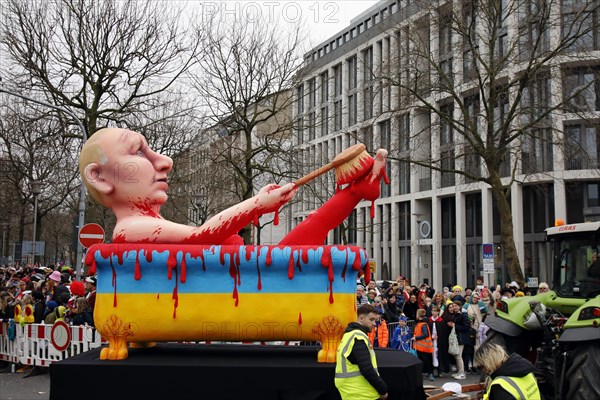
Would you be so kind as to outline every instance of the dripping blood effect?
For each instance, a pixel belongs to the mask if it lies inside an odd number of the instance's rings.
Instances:
[[[234,288],[232,296],[235,300],[235,306],[237,307],[239,303],[239,295],[237,287],[241,279],[239,275],[240,275],[239,270],[239,258],[236,258],[237,252],[234,254],[232,251],[229,255],[230,264],[229,267],[229,273],[230,277],[234,280]],[[224,265],[224,254],[225,252],[222,246],[220,257],[222,261],[223,259],[222,265]],[[236,266],[236,261],[238,262]]]
[[[370,215],[371,219],[374,219],[375,215],[374,201],[371,201]]]
[[[246,255],[246,261],[250,261],[252,254],[251,246],[246,246],[246,253],[245,251]]]
[[[123,259],[127,251],[123,251],[121,252],[117,252],[118,262],[121,266],[123,263]]]
[[[324,247],[323,252],[321,259],[321,266],[328,269],[329,290],[330,294],[329,299],[330,304],[334,303],[333,297],[333,293],[332,286],[334,279],[331,251],[331,247],[328,248]]]
[[[180,264],[181,271],[181,275],[180,282],[185,284],[187,276],[186,261],[186,253],[184,252],[182,256],[181,265]]]
[[[145,255],[147,263],[151,263],[152,261],[152,250],[145,250]]]
[[[304,251],[301,250],[301,253],[302,261],[304,264],[308,264],[309,259],[308,254],[308,250]]]
[[[266,258],[266,265],[267,267],[271,265],[272,263],[272,248],[268,248]]]
[[[206,271],[206,267],[205,262],[203,255],[203,254],[202,250],[199,255],[199,256],[201,260],[202,266],[202,270],[205,271]]]
[[[274,222],[273,222],[275,226],[278,226],[279,224],[279,210],[280,209],[276,210],[274,218]]]
[[[176,255],[175,251],[169,251],[169,254],[167,262],[168,272],[168,279],[171,280],[172,278],[172,274],[174,269],[176,269],[177,265]]]
[[[160,293],[157,293],[157,297],[156,297],[158,301],[160,298]]]
[[[262,283],[261,279],[260,266],[258,262],[257,263],[257,275],[258,281],[257,286],[257,290],[261,291],[262,289]]]
[[[302,325],[303,320],[302,319],[302,314],[303,313],[299,312],[298,323],[300,325]]]
[[[112,255],[109,259],[111,268],[112,270],[112,277],[113,295],[113,307],[116,308],[117,306],[117,285],[116,278],[117,278],[115,269],[112,262]]]
[[[290,257],[288,265],[288,279],[291,280],[294,278],[294,266],[295,262],[294,257],[294,253],[292,250]]]
[[[178,306],[178,289],[177,270],[175,266],[175,276],[176,274],[175,281],[175,286],[173,290],[172,299],[174,300],[173,319],[175,319]]]
[[[134,278],[136,281],[141,279],[141,270],[140,266],[139,257],[140,251],[138,251],[136,252],[135,261],[134,274]]]

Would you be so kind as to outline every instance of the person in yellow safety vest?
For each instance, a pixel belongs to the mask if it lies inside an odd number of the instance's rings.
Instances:
[[[357,322],[351,322],[347,327],[337,350],[335,376],[335,385],[340,393],[342,400],[384,400],[388,398],[387,386],[378,373],[376,356],[368,337],[369,332],[375,327],[377,321],[380,317],[378,310],[370,304],[364,304],[357,308]]]
[[[483,372],[489,376],[486,387],[486,391],[483,397],[484,400],[541,400],[541,396],[536,378],[533,374],[534,367],[533,364],[518,354],[514,353],[509,356],[503,347],[490,341],[486,341],[475,351],[474,364],[483,370]]]
[[[426,310],[424,309],[418,309],[416,313],[417,322],[412,339],[414,348],[417,352],[417,356],[423,363],[423,373],[427,374],[430,381],[434,381],[435,379],[433,372],[433,355],[434,349],[431,330],[427,321]]]

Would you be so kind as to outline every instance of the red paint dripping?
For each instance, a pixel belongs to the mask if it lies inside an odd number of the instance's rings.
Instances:
[[[302,325],[303,320],[302,319],[302,314],[303,313],[299,312],[298,323],[300,325]]]
[[[252,249],[251,251],[252,246],[246,246],[246,261],[250,261],[252,254]]]
[[[109,260],[112,271],[112,277],[113,295],[113,307],[116,308],[118,303],[117,302],[117,284],[116,277],[117,279],[116,271],[113,265],[112,261],[112,257],[109,257]]]
[[[272,265],[272,248],[268,248],[266,258],[266,262],[265,262],[267,267]]]
[[[253,221],[254,226],[258,227],[259,225],[259,216],[258,214],[254,214]]]
[[[123,265],[123,259],[127,251],[118,251],[116,255],[117,255],[119,265]]]
[[[235,249],[237,248],[233,246],[233,250],[228,253],[230,262],[229,269],[229,273],[230,277],[234,280],[234,288],[232,296],[235,300],[235,306],[237,307],[239,304],[239,295],[237,287],[241,282],[241,278],[239,268],[239,253]],[[224,265],[224,254],[226,251],[225,247],[221,247],[220,259],[223,260],[222,265]]]
[[[158,301],[160,298],[160,293],[157,293],[157,297],[156,297]]]
[[[304,264],[308,264],[309,259],[308,254],[308,250],[305,251],[301,250],[301,253],[302,261]]]
[[[370,214],[371,219],[374,219],[375,215],[374,201],[371,201],[371,205]]]
[[[274,222],[273,222],[275,226],[278,226],[279,224],[279,210],[280,209],[276,210],[274,218]]]
[[[152,251],[150,250],[145,250],[145,255],[147,263],[151,263],[152,261]]]
[[[169,254],[167,262],[168,272],[168,279],[170,280],[172,279],[172,275],[174,268],[176,271],[177,263],[176,256],[176,252],[174,251],[169,251]]]
[[[186,259],[186,254],[187,253],[183,252],[182,257],[180,268],[181,268],[181,276],[180,281],[181,283],[185,283],[187,278]]]
[[[177,270],[175,267],[175,273],[176,277],[175,282],[175,286],[173,290],[172,299],[174,300],[173,319],[175,319],[178,306],[178,289],[177,274]]]
[[[257,290],[261,291],[262,289],[262,284],[261,277],[260,266],[258,262],[257,263],[257,276],[258,280],[257,285]]]
[[[330,304],[334,303],[332,286],[334,279],[334,275],[332,261],[331,251],[331,247],[324,247],[321,259],[321,266],[328,269],[329,290],[330,294],[329,299]]]
[[[295,261],[294,256],[294,252],[292,249],[292,252],[291,252],[288,264],[288,279],[291,280],[294,278],[294,267]]]
[[[134,274],[134,278],[136,281],[141,279],[141,271],[139,259],[139,251],[136,252],[135,261]]]

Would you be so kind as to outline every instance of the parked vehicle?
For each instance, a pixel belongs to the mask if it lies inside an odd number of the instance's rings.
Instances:
[[[572,400],[600,398],[600,380],[598,376],[600,369],[600,276],[596,275],[595,268],[600,268],[600,221],[565,225],[559,225],[546,229],[546,237],[553,245],[553,273],[550,291],[529,297],[522,297],[498,301],[496,315],[491,315],[485,320],[490,329],[487,339],[497,341],[505,346],[509,352],[517,352],[535,363],[535,372],[544,400],[567,399]]]

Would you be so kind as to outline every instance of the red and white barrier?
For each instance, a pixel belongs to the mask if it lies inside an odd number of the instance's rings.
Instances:
[[[98,347],[107,342],[102,342],[100,335],[92,326],[71,326],[61,321],[52,325],[40,324],[27,324],[23,326],[14,323],[14,336],[9,334],[10,320],[2,320],[0,327],[0,360],[34,366],[47,366],[53,363]]]

